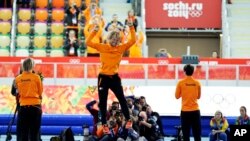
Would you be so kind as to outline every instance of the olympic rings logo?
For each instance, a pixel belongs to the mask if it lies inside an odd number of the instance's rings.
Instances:
[[[158,60],[158,64],[161,65],[165,65],[169,64],[169,61],[167,60]]]
[[[229,95],[218,94],[214,94],[216,95],[212,96],[210,100],[211,100],[211,102],[221,107],[228,108],[233,105],[236,101],[236,97],[233,95],[227,94]]]
[[[75,64],[79,64],[80,63],[80,59],[69,59],[69,63]]]
[[[201,11],[195,10],[191,10],[190,12],[189,10],[189,15],[192,17],[199,17],[204,13]]]

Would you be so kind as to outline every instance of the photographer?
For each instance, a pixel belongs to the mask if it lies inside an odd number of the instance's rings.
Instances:
[[[148,105],[146,109],[146,114],[147,112],[148,119],[154,119],[156,123],[159,127],[159,136],[163,136],[164,135],[162,123],[160,116],[158,112],[154,112],[150,106]]]
[[[93,135],[95,136],[96,135],[98,122],[100,122],[99,109],[95,109],[94,106],[97,102],[98,101],[94,100],[86,104],[86,107],[87,109],[93,117],[93,125],[94,123],[92,134]]]
[[[107,119],[108,119],[113,116],[114,116],[117,110],[119,110],[119,102],[115,101],[113,101],[111,105],[112,106],[109,106],[107,114]]]
[[[157,120],[155,116],[150,116],[148,117],[146,112],[145,111],[141,111],[139,115],[139,123],[140,131],[140,135],[145,137],[148,141],[164,141],[164,140],[161,133],[159,125],[157,124]]]
[[[104,141],[116,141],[118,136],[117,135],[119,127],[118,122],[117,124],[117,119],[116,117],[120,116],[120,112],[117,110],[118,111],[113,111],[113,113],[114,115],[110,117],[108,121],[107,122],[107,127],[109,131],[108,135],[105,131],[104,133],[103,126],[99,126],[97,130],[97,139],[94,140],[97,141],[95,140]]]

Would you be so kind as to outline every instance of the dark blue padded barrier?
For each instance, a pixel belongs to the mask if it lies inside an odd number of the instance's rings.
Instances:
[[[59,135],[63,129],[68,128],[66,127],[71,127],[75,135],[82,135],[82,125],[86,124],[90,126],[90,131],[92,131],[93,127],[93,123],[92,116],[90,115],[50,115],[44,114],[42,117],[42,124],[41,129],[42,135]],[[175,127],[180,125],[180,117],[178,116],[161,116],[165,136],[175,136],[177,131]],[[202,134],[203,138],[208,136],[210,132],[210,128],[209,124],[212,117],[210,116],[202,116],[201,119],[202,130]],[[0,113],[0,135],[6,134],[8,124],[13,115],[1,115]],[[229,124],[234,124],[235,122],[236,117],[227,117]],[[16,122],[12,127],[12,133],[15,134],[16,128]]]
[[[92,116],[90,115],[49,115],[46,114],[42,115],[42,122],[41,131],[43,135],[59,135],[63,129],[68,128],[66,127],[71,127],[75,135],[82,135],[83,129],[82,131],[82,126],[85,124],[90,126],[90,131],[94,130],[93,129],[93,123]],[[10,121],[13,116],[14,115],[0,115],[0,135],[2,134],[6,134],[7,128]],[[16,121],[15,121],[12,127],[12,128],[11,132],[15,134],[16,130]]]

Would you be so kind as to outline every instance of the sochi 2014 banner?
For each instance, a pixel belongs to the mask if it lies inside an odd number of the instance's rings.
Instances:
[[[149,28],[221,28],[221,20],[222,22],[221,15],[221,0],[147,0],[145,1],[146,13],[146,27]]]

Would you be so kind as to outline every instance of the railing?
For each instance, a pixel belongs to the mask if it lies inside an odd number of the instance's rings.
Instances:
[[[185,76],[183,72],[183,64],[176,63],[181,59],[130,59],[126,60],[122,60],[120,65],[119,74],[123,80],[124,85],[175,85],[178,80],[184,78]],[[45,78],[44,83],[50,85],[96,85],[96,80],[99,70],[100,65],[98,58],[91,59],[85,58],[85,61],[80,59],[74,58],[67,58],[65,62],[59,61],[49,62],[54,60],[52,58],[46,60],[36,59],[36,63],[35,70],[42,72]],[[194,78],[201,80],[202,84],[210,86],[217,85],[226,86],[224,85],[241,86],[250,85],[249,80],[250,82],[250,69],[249,60],[242,61],[242,64],[226,64],[220,63],[220,59],[216,60],[200,61],[200,64],[195,66]],[[13,77],[17,75],[19,71],[20,67],[20,62],[0,62],[0,80],[5,80],[0,82],[2,84],[11,84]]]
[[[17,13],[16,15],[17,11],[17,0],[13,0],[13,5],[12,9],[13,7],[12,22],[11,35],[11,39],[10,52],[10,56],[14,56],[15,46],[16,29],[17,17]]]
[[[227,3],[227,0],[223,0],[222,5],[222,31],[223,35],[222,40],[222,57],[225,58],[230,58],[231,54],[230,36],[229,31],[230,33],[229,27],[228,16],[227,5],[226,7]]]

